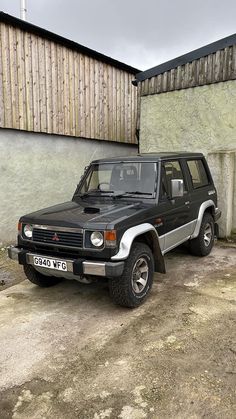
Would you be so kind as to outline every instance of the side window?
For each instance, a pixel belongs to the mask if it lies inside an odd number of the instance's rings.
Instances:
[[[162,167],[162,172],[161,193],[161,197],[163,198],[170,197],[171,195],[171,180],[174,179],[182,179],[184,183],[184,189],[186,192],[186,186],[185,181],[181,167],[179,161],[170,161],[165,163],[164,163]]]
[[[192,181],[193,188],[195,189],[203,187],[208,185],[209,184],[209,180],[202,160],[198,159],[200,160],[193,160],[187,161],[188,167],[190,172],[190,176]]]

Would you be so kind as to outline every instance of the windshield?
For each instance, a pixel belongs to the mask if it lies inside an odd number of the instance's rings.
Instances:
[[[128,195],[144,195],[148,198],[152,198],[155,196],[156,184],[156,163],[146,162],[132,162],[122,163],[110,163],[92,164],[89,170],[85,176],[77,193],[82,194],[89,194],[93,195],[102,194],[106,195],[110,194]]]

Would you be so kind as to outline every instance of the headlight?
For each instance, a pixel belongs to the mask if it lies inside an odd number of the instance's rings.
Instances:
[[[102,233],[101,233],[97,231],[95,232],[93,232],[90,237],[90,240],[93,246],[97,247],[101,247],[102,246],[104,241]]]
[[[26,224],[23,229],[23,230],[25,237],[29,238],[30,240],[32,237],[33,228],[32,225]]]

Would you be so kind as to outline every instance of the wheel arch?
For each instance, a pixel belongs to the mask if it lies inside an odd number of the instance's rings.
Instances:
[[[200,207],[196,224],[194,231],[190,238],[191,239],[192,239],[196,238],[199,234],[200,229],[203,217],[206,212],[209,212],[213,217],[214,220],[215,210],[215,204],[213,200],[208,200],[204,202],[203,202]]]
[[[122,260],[127,259],[130,253],[131,248],[134,242],[141,242],[146,243],[150,247],[152,252],[154,256],[155,268],[155,272],[166,273],[165,264],[164,258],[162,254],[158,235],[156,230],[152,224],[148,223],[144,223],[137,226],[127,229],[123,235],[121,239],[118,253],[111,258],[113,260]]]

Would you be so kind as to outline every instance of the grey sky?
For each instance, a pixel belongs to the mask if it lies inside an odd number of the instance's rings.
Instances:
[[[141,2],[129,0],[27,0],[28,12],[28,21],[73,40],[98,51],[143,70],[151,67],[236,32],[236,0],[148,0]],[[20,0],[0,0],[0,10],[19,17]]]

